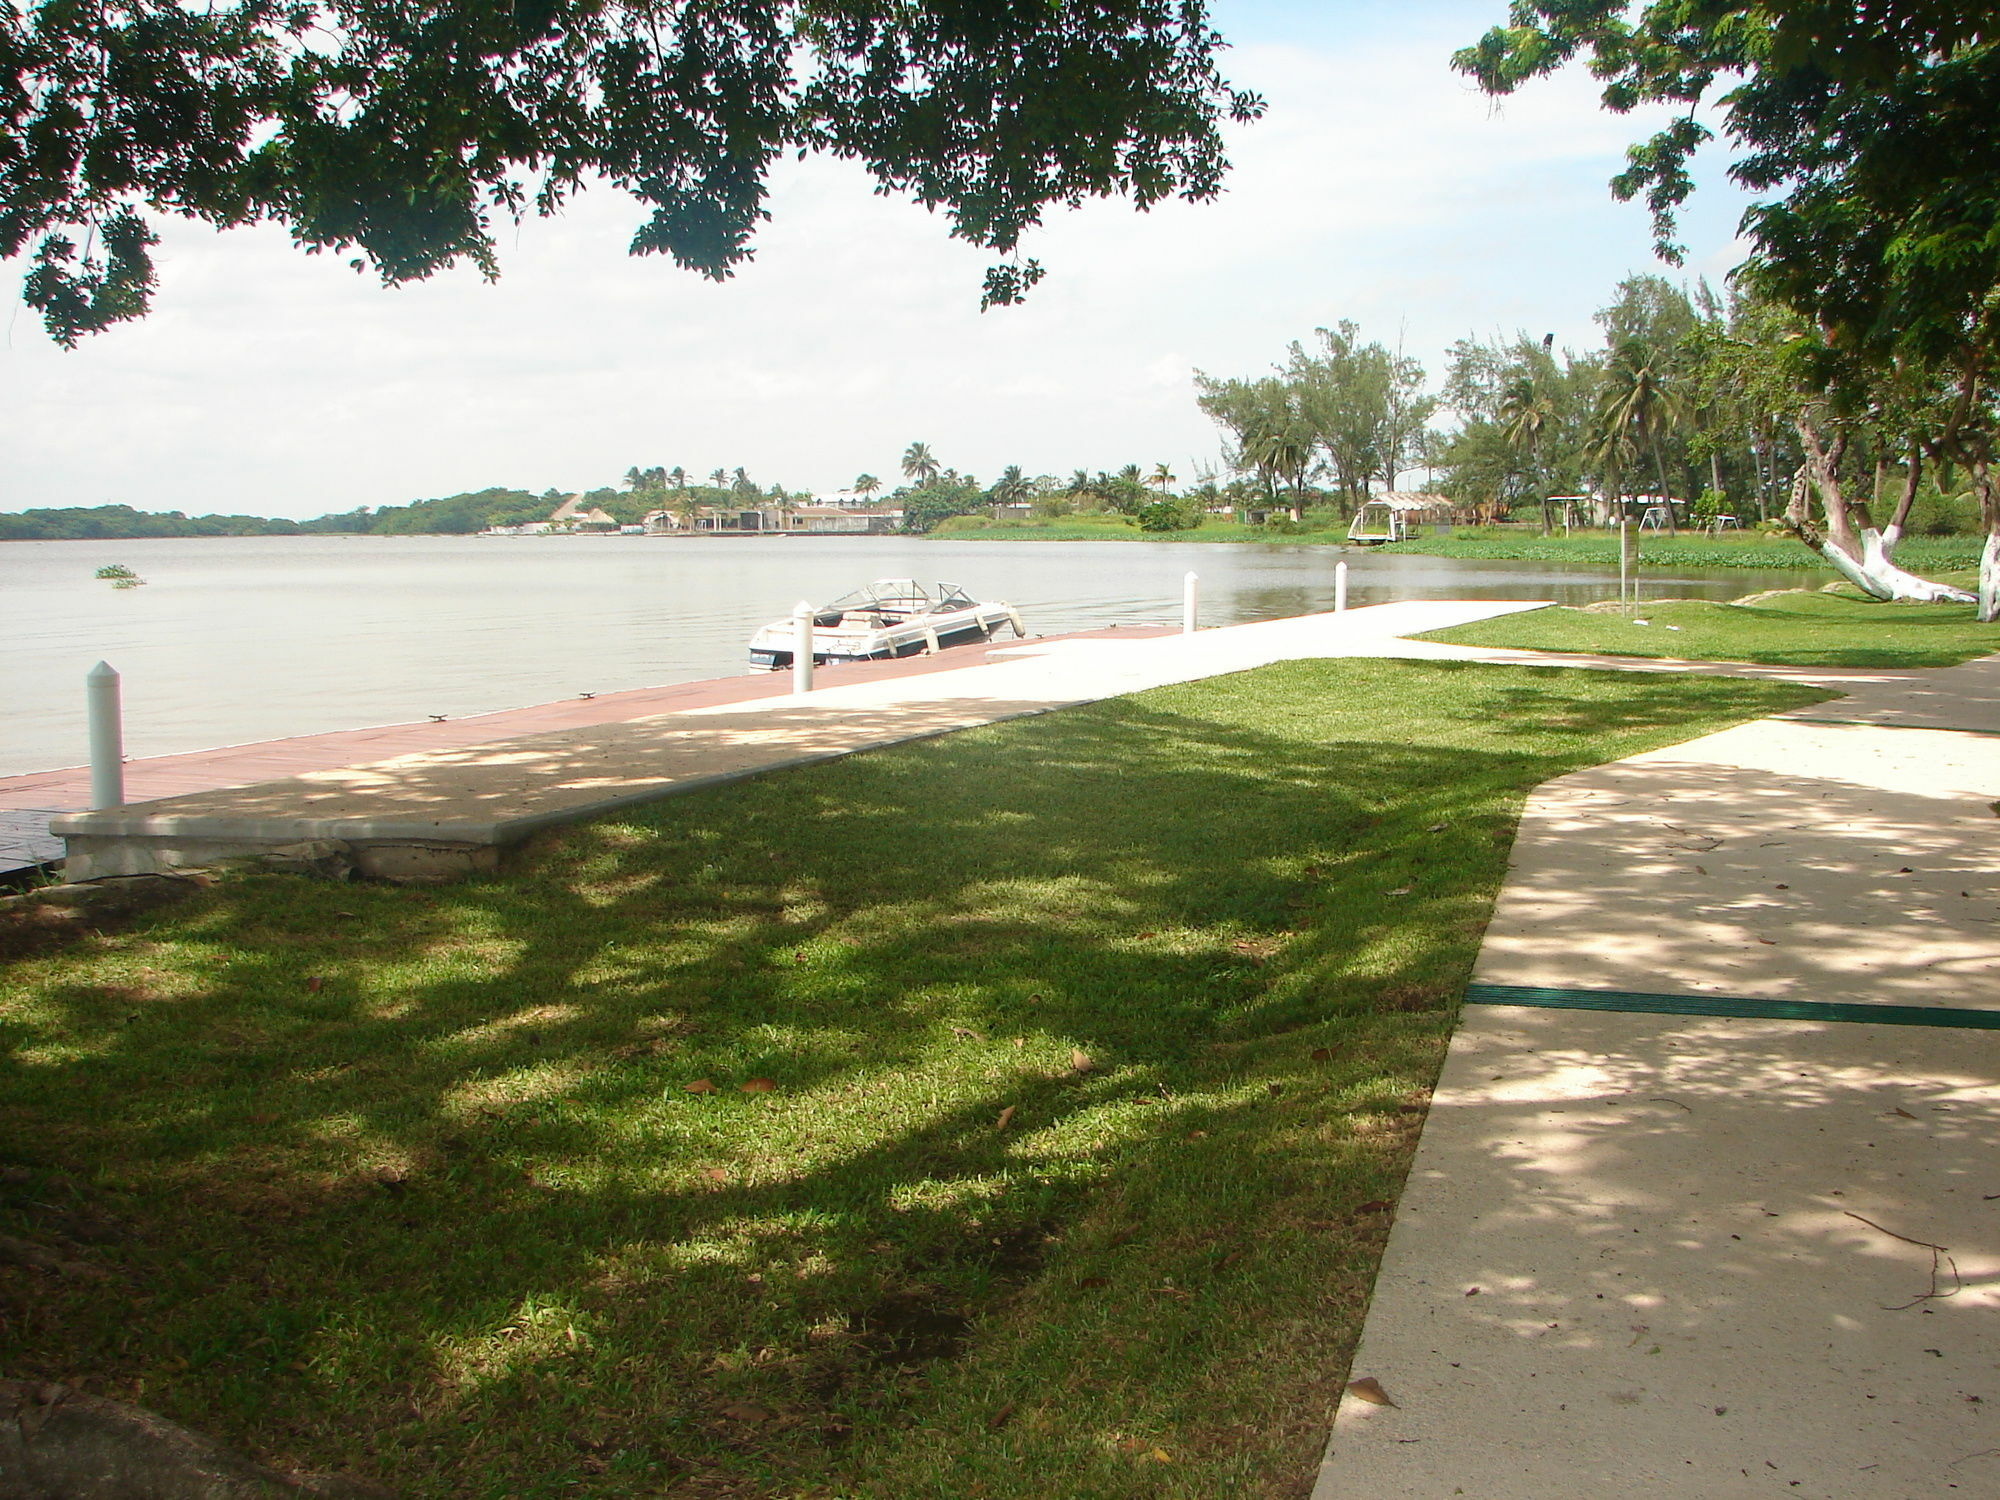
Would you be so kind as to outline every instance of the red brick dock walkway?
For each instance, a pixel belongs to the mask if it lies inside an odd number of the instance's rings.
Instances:
[[[476,745],[519,735],[629,721],[648,716],[786,695],[792,691],[789,671],[650,687],[438,721],[378,726],[131,760],[125,766],[126,799],[135,802],[246,785],[420,752]],[[0,876],[61,858],[62,842],[48,833],[48,819],[59,812],[81,810],[89,804],[89,768],[76,766],[0,778]],[[817,688],[923,675],[986,664],[990,654],[1037,643],[1034,639],[893,660],[819,667],[814,674]],[[1172,633],[1166,626],[1122,626],[1038,640],[1042,643],[1090,639],[1141,639]]]

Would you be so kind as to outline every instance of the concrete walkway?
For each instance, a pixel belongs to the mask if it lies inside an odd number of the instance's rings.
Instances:
[[[1470,1003],[1448,1052],[1350,1375],[1375,1379],[1396,1405],[1343,1400],[1314,1500],[1789,1496],[1861,1500],[2000,1494],[2000,1032],[2000,956],[2000,657],[1954,669],[1871,677],[1841,699],[1554,780],[1531,798],[1468,998],[1541,1004]],[[1800,1000],[1937,1025],[1759,1017]],[[1658,1009],[1547,1009],[1549,1000]]]

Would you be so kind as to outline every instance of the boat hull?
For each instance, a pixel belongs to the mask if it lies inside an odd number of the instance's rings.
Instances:
[[[821,628],[814,631],[814,665],[903,658],[941,649],[990,640],[999,627],[1010,626],[1021,633],[1012,608],[1004,605],[982,605],[969,610],[881,630],[847,631]],[[792,667],[796,648],[796,627],[789,621],[780,621],[759,630],[750,642],[749,659],[752,670],[786,670]]]

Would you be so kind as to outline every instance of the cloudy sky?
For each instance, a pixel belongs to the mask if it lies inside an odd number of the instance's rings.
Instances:
[[[757,480],[831,491],[865,470],[893,478],[902,448],[921,438],[947,463],[989,478],[1009,462],[1039,472],[1167,462],[1184,478],[1216,457],[1216,435],[1194,405],[1190,373],[1259,374],[1316,327],[1347,317],[1439,372],[1452,339],[1522,329],[1582,348],[1597,341],[1591,316],[1623,274],[1652,269],[1644,210],[1612,201],[1605,183],[1646,122],[1601,114],[1589,78],[1573,72],[1496,107],[1448,69],[1448,54],[1504,15],[1502,0],[1443,0],[1408,8],[1301,0],[1216,0],[1230,80],[1265,94],[1270,113],[1230,136],[1234,171],[1221,201],[1138,213],[1117,202],[1057,214],[1026,248],[1050,273],[1023,307],[978,312],[985,252],[947,240],[943,220],[874,194],[861,171],[832,162],[793,164],[782,171],[754,263],[722,286],[623,252],[640,210],[606,190],[502,237],[503,280],[489,286],[468,269],[388,292],[331,257],[301,256],[280,231],[166,228],[155,315],[62,352],[13,289],[0,352],[0,509],[105,503],[302,517],[499,485],[574,490],[612,482],[629,466],[746,467]],[[1688,276],[1726,271],[1743,202],[1710,161],[1686,229]]]

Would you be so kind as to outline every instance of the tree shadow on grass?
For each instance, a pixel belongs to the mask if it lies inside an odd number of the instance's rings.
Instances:
[[[689,1474],[778,1494],[834,1469],[851,1434],[875,1445],[948,1381],[905,1369],[976,1336],[1028,1353],[980,1365],[996,1388],[1102,1366],[1103,1405],[1211,1432],[1217,1475],[1258,1449],[1259,1411],[1326,1372],[1326,1332],[1276,1355],[1252,1310],[1317,1275],[1357,1313],[1382,1221],[1360,1205],[1391,1197],[1452,1004],[1468,973],[1523,793],[1548,775],[1675,736],[1658,730],[1795,702],[1768,685],[1708,680],[1697,712],[1661,682],[1578,675],[1567,699],[1548,674],[1382,663],[1306,664],[1129,698],[692,795],[544,839],[508,878],[425,892],[248,878],[91,953],[17,966],[0,1093],[27,1178],[6,1209],[13,1228],[38,1233],[51,1168],[69,1172],[135,1228],[91,1253],[116,1281],[7,1284],[26,1373],[94,1376],[283,1462],[360,1465],[422,1493],[642,1493]],[[1263,1360],[1254,1405],[1191,1368],[1189,1349],[1217,1368]],[[1154,1330],[1132,1348],[1089,1341],[1113,1308]]]

